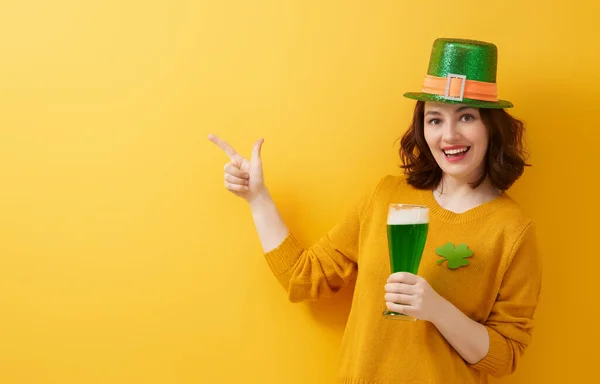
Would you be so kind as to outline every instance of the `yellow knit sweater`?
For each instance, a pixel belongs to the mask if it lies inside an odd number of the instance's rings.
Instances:
[[[352,279],[356,281],[351,310],[340,351],[339,368],[339,382],[344,384],[447,383],[486,383],[488,374],[500,376],[513,372],[532,337],[533,318],[541,288],[541,262],[536,248],[535,231],[531,221],[506,193],[493,200],[461,214],[456,214],[441,207],[434,198],[432,192],[411,188],[402,176],[386,176],[356,206],[343,220],[311,247],[302,247],[291,233],[278,248],[266,253],[266,258],[274,274],[287,291],[293,303],[332,295]],[[386,233],[388,203],[422,204],[430,207],[430,226],[419,272],[435,290],[472,319],[485,325],[490,336],[490,348],[486,357],[476,364],[470,364],[463,360],[432,323],[424,321],[407,322],[384,319],[381,314],[385,307],[384,286],[390,273]],[[447,261],[437,263],[442,257],[436,254],[436,248],[449,243],[466,244],[473,253],[468,265],[454,269],[449,268]]]

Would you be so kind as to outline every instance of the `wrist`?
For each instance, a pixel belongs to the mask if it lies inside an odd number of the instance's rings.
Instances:
[[[252,212],[255,213],[260,211],[271,204],[272,204],[272,199],[269,192],[266,187],[262,190],[252,195],[247,201]]]
[[[444,324],[451,317],[452,313],[456,308],[447,300],[441,296],[439,296],[440,300],[433,317],[430,321],[432,323],[438,328]]]

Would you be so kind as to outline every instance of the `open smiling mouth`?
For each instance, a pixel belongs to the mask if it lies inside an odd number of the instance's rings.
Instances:
[[[468,146],[466,147],[445,150],[443,150],[443,151],[446,157],[451,158],[459,157],[464,155],[469,151],[470,147]]]

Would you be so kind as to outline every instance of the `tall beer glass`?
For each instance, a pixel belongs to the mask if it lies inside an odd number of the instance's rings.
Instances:
[[[387,223],[387,234],[391,273],[402,272],[409,272],[416,275],[418,271],[429,228],[429,208],[420,205],[400,204],[390,204],[389,207]],[[386,318],[403,320],[416,321],[414,317],[390,311],[386,308],[383,313]]]

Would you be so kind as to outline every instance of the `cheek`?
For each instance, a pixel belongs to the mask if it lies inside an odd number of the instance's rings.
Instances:
[[[430,130],[426,129],[424,131],[424,137],[427,144],[432,151],[433,153],[433,148],[435,148],[437,144],[436,143],[436,139],[434,134],[432,134]]]
[[[477,147],[484,152],[486,152],[489,139],[487,130],[483,124],[480,124],[476,129],[472,131],[471,140],[472,142],[476,143]]]
[[[474,138],[474,142],[477,143],[477,149],[478,149],[476,153],[477,158],[481,161],[483,161],[486,155],[488,147],[489,140],[487,132],[483,126],[482,126],[480,131],[478,133]]]
[[[480,140],[480,146],[482,150],[484,153],[488,151],[487,150],[489,142],[489,138],[487,134],[488,133],[485,133],[481,135]]]

